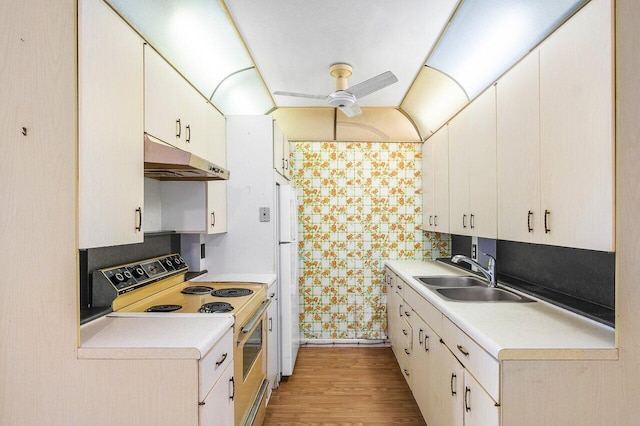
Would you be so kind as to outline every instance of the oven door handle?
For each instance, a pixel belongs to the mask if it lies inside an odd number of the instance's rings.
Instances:
[[[245,334],[251,331],[267,309],[268,309],[272,302],[269,298],[268,300],[263,301],[261,306],[248,323],[246,323],[241,329],[241,333]]]

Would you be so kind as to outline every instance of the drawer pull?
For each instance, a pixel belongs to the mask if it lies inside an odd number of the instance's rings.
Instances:
[[[462,346],[461,345],[457,345],[458,350],[465,356],[469,357],[469,352]]]
[[[404,374],[407,376],[408,376],[410,375],[407,369],[403,369]]]
[[[404,311],[405,316],[410,317],[410,313],[408,311]]]
[[[398,284],[397,287],[397,288],[401,290],[402,288],[402,286]]]
[[[224,353],[221,358],[220,360],[215,363],[217,367],[218,367],[223,364],[226,359],[228,355],[227,353]]]
[[[200,406],[203,406],[207,403],[203,401],[202,402],[198,402],[199,407]]]
[[[469,387],[465,387],[464,401],[465,409],[466,412],[469,412],[471,409],[469,402],[469,397],[471,390]]]
[[[409,350],[405,348],[404,350],[405,354],[410,355],[410,354]]]
[[[450,385],[451,395],[454,396],[457,394],[454,388],[454,379],[457,377],[455,373],[453,373],[451,374]]]
[[[403,333],[406,337],[408,334],[407,330],[403,329],[402,330]]]
[[[402,307],[404,306],[400,305],[399,306],[399,316],[401,317],[403,316],[402,311]]]

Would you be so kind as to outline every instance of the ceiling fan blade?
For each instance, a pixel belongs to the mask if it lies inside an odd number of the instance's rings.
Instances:
[[[300,93],[290,92],[276,91],[272,93],[275,95],[287,96],[298,97],[316,99],[326,100],[328,96],[318,95],[304,94]]]
[[[358,105],[357,103],[353,103],[351,106],[345,107],[338,107],[347,117],[351,118],[357,116],[362,115],[362,111]]]
[[[376,76],[348,88],[346,91],[352,93],[356,98],[360,98],[379,90],[392,84],[398,81],[397,77],[390,71],[388,71]]]

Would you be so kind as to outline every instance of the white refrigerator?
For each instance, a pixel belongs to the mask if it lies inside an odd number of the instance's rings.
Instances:
[[[300,343],[299,315],[298,254],[298,244],[297,201],[294,187],[287,185],[278,185],[278,212],[279,268],[278,275],[279,281],[280,307],[282,376],[288,376],[292,375]]]

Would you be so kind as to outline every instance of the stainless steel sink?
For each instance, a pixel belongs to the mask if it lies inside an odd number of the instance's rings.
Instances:
[[[462,287],[488,287],[488,282],[472,276],[421,276],[414,276],[413,278],[426,285],[426,286],[439,288]]]
[[[474,286],[470,287],[446,288],[434,289],[440,296],[446,299],[454,301],[475,302],[513,302],[518,303],[535,302],[535,300],[498,288]]]

